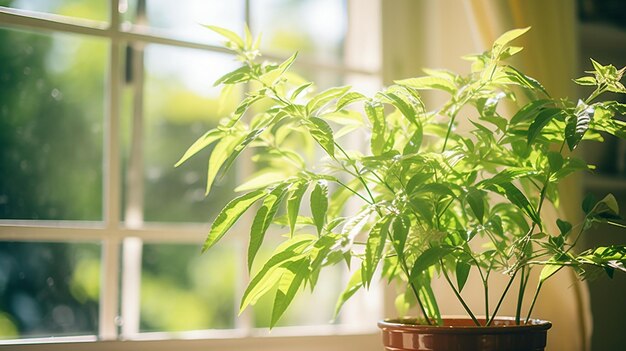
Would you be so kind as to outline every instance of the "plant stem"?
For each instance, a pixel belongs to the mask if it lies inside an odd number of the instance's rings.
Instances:
[[[516,325],[520,324],[521,315],[521,311],[524,295],[527,279],[528,279],[526,273],[526,268],[525,266],[521,268],[520,286],[519,287],[518,296],[515,319]]]
[[[410,275],[406,261],[402,256],[398,255],[398,260],[399,258],[404,272],[407,277],[408,283],[412,290],[416,298],[416,300],[421,311],[428,325],[433,325],[432,321],[431,321],[421,300],[419,294],[415,286],[412,281],[411,283]]]
[[[486,325],[486,326],[490,326],[493,320],[496,316],[499,309],[512,283],[516,276],[517,272],[516,270],[511,277],[501,296],[491,317],[488,321]]]
[[[370,205],[373,205],[373,203],[369,200],[364,197],[353,189],[348,186],[342,182],[338,180],[336,182],[354,194]]]
[[[529,322],[531,314],[535,305],[538,295],[543,284],[544,283],[540,281],[537,286],[531,305],[529,309],[527,317],[525,321],[525,324]]]
[[[460,303],[461,303],[465,310],[471,318],[477,327],[481,325],[475,316],[458,291],[451,280],[443,264],[443,262],[441,259],[439,260],[443,274],[446,280],[452,289]]]

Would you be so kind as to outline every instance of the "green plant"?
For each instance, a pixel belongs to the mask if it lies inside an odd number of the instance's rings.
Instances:
[[[271,222],[287,227],[285,238],[268,261],[253,275],[241,303],[242,310],[276,286],[271,325],[275,324],[299,290],[307,286],[314,288],[322,267],[358,259],[361,263],[338,302],[337,309],[360,288],[368,288],[381,265],[382,278],[407,288],[398,298],[399,305],[418,305],[425,324],[441,323],[440,311],[430,283],[435,275],[442,275],[477,326],[481,324],[460,295],[471,271],[481,279],[484,288],[486,325],[491,324],[514,280],[520,280],[516,323],[528,321],[543,282],[565,266],[571,267],[582,275],[603,268],[611,277],[615,269],[624,270],[626,246],[601,247],[577,253],[574,249],[582,233],[596,223],[619,225],[618,206],[612,194],[597,202],[588,197],[582,204],[585,214],[583,222],[574,225],[561,219],[549,224],[543,210],[547,201],[558,206],[557,184],[568,175],[592,168],[571,153],[583,139],[602,141],[600,131],[626,138],[625,123],[612,117],[626,113],[626,106],[615,101],[595,102],[595,98],[606,91],[626,93],[620,80],[624,71],[592,61],[595,69],[589,76],[574,80],[579,84],[597,87],[588,99],[576,102],[551,98],[540,83],[504,62],[523,48],[509,45],[529,28],[512,30],[499,37],[487,53],[464,57],[471,62],[471,73],[465,76],[443,70],[425,70],[426,76],[400,80],[369,98],[346,87],[334,87],[309,96],[312,83],[303,81],[288,72],[297,55],[278,65],[258,61],[258,44],[247,31],[244,40],[225,28],[209,27],[226,38],[226,44],[244,64],[215,82],[228,88],[234,84],[249,83],[252,88],[233,113],[195,142],[178,163],[216,142],[209,159],[207,190],[220,171],[225,173],[246,147],[257,149],[253,159],[260,165],[258,174],[238,188],[247,192],[228,203],[212,224],[203,251],[213,247],[254,203],[260,203],[251,225],[247,264],[250,268]],[[509,282],[496,303],[488,300],[489,278],[494,272],[509,274]],[[527,315],[521,312],[532,268],[543,267]],[[435,108],[424,106],[420,90],[439,90],[449,95],[446,103]],[[347,134],[365,132],[369,145],[345,149]],[[471,127],[466,133],[455,129],[459,117],[467,120]],[[309,189],[310,216],[299,211]],[[346,203],[351,199],[361,207],[345,215]],[[502,105],[516,106],[510,116],[500,111]],[[306,145],[318,145],[306,157]],[[255,106],[264,106],[253,113],[247,113]]]

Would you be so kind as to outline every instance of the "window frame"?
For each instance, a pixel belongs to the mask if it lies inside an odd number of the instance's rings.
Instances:
[[[168,350],[177,347],[193,350],[213,346],[236,347],[273,350],[293,349],[294,343],[299,343],[299,349],[317,349],[336,350],[343,349],[342,345],[361,345],[360,349],[378,349],[378,335],[374,328],[351,328],[345,325],[321,327],[296,327],[276,328],[270,337],[260,330],[238,325],[233,330],[217,331],[139,333],[134,327],[120,326],[119,315],[125,318],[124,300],[133,300],[130,284],[139,284],[136,265],[142,262],[134,262],[134,271],[123,258],[125,251],[143,243],[200,243],[205,238],[207,224],[132,224],[121,220],[122,190],[122,163],[120,141],[120,96],[123,88],[124,52],[127,45],[161,44],[173,47],[198,49],[216,53],[229,53],[225,48],[124,26],[121,22],[120,0],[109,0],[109,23],[12,8],[0,7],[0,25],[5,28],[25,29],[51,33],[68,33],[107,39],[109,48],[105,85],[103,160],[103,218],[100,222],[71,221],[0,220],[0,241],[76,242],[95,241],[101,243],[101,274],[98,331],[98,335],[0,340],[0,349],[10,345],[12,350],[88,350],[111,349],[122,350],[149,347],[155,350]],[[362,64],[353,58],[360,55],[350,55],[348,46],[346,62],[340,64],[299,59],[298,66],[350,76],[364,76],[380,81],[380,71],[368,62]],[[364,1],[348,0],[348,18],[365,13],[374,17],[380,4],[377,0]],[[244,20],[250,24],[250,0],[244,0]],[[141,123],[143,111],[135,111],[133,121]],[[361,31],[349,30],[348,35],[366,36]],[[265,54],[268,59],[279,61],[284,58]],[[379,29],[371,21],[367,21],[374,32]],[[138,303],[139,293],[135,292],[134,300]],[[176,237],[170,234],[176,229]]]

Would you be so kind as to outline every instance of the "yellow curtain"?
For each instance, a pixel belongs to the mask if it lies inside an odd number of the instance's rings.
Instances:
[[[547,1],[543,0],[464,0],[470,23],[475,29],[474,40],[485,49],[502,33],[509,29],[531,26],[532,28],[521,40],[520,45],[526,49],[515,64],[529,74],[543,83],[549,93],[555,98],[566,97],[574,100],[577,96],[577,90],[571,79],[579,76],[577,57],[576,5],[574,0]],[[554,325],[549,335],[548,350],[589,350],[592,323],[587,285],[579,281],[572,270],[562,270],[559,274],[545,284],[533,314],[552,321]],[[581,200],[582,186],[580,178],[570,178],[561,188],[561,203],[559,209],[548,209],[555,220],[557,216],[576,222],[581,218],[579,206]]]

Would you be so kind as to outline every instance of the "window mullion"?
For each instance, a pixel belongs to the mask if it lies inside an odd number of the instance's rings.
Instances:
[[[116,36],[112,36],[110,44],[108,77],[106,89],[108,93],[107,100],[106,127],[104,145],[104,181],[103,202],[105,226],[108,234],[102,244],[100,297],[99,314],[99,337],[104,340],[117,340],[117,319],[119,308],[119,251],[120,237],[114,233],[119,228],[120,216],[121,183],[120,172],[120,148],[119,144],[120,136],[119,110],[120,106],[121,65],[120,61],[121,45]],[[111,0],[111,11],[112,25],[116,23],[117,1]],[[112,30],[117,30],[118,26],[111,26]]]

